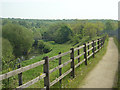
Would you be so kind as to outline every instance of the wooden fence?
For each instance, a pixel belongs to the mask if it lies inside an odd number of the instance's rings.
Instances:
[[[90,57],[95,57],[95,53],[96,53],[103,47],[106,37],[105,35],[105,37],[95,40],[94,40],[91,42],[85,43],[82,45],[76,48],[71,48],[70,51],[63,53],[60,52],[59,55],[55,56],[49,58],[48,56],[44,57],[44,59],[40,61],[27,66],[23,67],[18,66],[18,69],[14,70],[4,74],[0,75],[0,81],[4,79],[6,79],[10,77],[18,74],[19,85],[20,86],[16,88],[26,88],[35,83],[44,78],[44,88],[48,88],[48,89],[56,83],[58,82],[62,83],[62,79],[67,75],[70,73],[73,78],[75,77],[75,68],[79,67],[84,61],[85,65],[87,65],[87,61],[88,61]],[[43,65],[43,74],[28,82],[24,84],[22,84],[22,72],[24,72],[31,69],[41,65]],[[49,75],[51,73],[57,70],[58,70],[59,70],[59,77],[54,80],[55,81],[50,82]],[[59,59],[59,66],[58,66],[54,68],[49,70],[49,62],[53,60],[56,60],[54,59]],[[62,56],[68,55],[66,54],[70,54],[70,60],[69,60],[66,62],[62,64],[61,61]],[[71,68],[69,70],[62,74],[62,67],[66,66],[68,64],[71,63]],[[76,57],[74,56],[74,52],[77,51],[78,56]],[[79,50],[82,49],[83,47],[84,52],[83,52],[80,54]],[[78,59],[78,62],[75,66],[74,60],[75,60]],[[83,56],[84,54],[84,59],[82,60],[80,60],[80,57]],[[90,51],[92,51],[91,55],[90,52]]]

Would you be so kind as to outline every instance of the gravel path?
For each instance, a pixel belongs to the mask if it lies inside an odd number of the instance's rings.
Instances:
[[[82,86],[78,87],[81,88],[112,88],[114,84],[116,73],[116,72],[118,68],[118,50],[114,42],[113,38],[109,38],[109,40],[106,55],[105,53],[105,57],[104,55],[101,61],[99,61],[99,62],[96,66],[86,77],[84,81]]]

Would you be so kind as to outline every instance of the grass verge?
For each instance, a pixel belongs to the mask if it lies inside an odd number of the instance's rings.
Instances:
[[[119,66],[118,67],[118,71],[116,76],[118,77],[117,85],[114,86],[120,89],[120,56],[119,58],[120,50],[120,42],[116,39],[118,38],[114,37],[114,41],[116,45],[118,48],[118,53],[119,51],[118,57],[119,61],[118,62]]]
[[[67,77],[63,79],[62,82],[62,88],[79,88],[85,83],[83,81],[87,74],[95,67],[105,54],[107,50],[108,41],[107,39],[104,46],[96,55],[95,53],[95,58],[90,58],[88,61],[88,65],[86,66],[83,64],[79,67],[75,69],[75,76],[76,74],[75,78],[70,78],[70,75],[66,76]]]

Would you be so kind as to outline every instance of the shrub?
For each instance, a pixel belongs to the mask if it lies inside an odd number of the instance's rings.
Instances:
[[[45,46],[44,42],[41,40],[39,40],[38,43],[38,47],[39,49],[43,49]]]
[[[2,69],[4,70],[8,69],[8,65],[10,68],[9,63],[10,65],[10,60],[14,59],[13,50],[13,48],[10,42],[9,41],[9,40],[2,38]]]
[[[41,53],[47,53],[51,51],[51,50],[50,46],[44,43],[44,41],[40,40],[38,42],[38,49],[39,53],[43,54]]]
[[[47,53],[51,51],[51,49],[49,45],[45,45],[44,49],[43,50],[44,53]]]

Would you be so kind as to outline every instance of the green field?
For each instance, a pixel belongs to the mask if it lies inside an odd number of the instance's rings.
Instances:
[[[116,32],[117,30],[117,24],[115,20],[47,20],[19,19],[14,19],[3,18],[3,24],[2,22],[3,29],[2,35],[3,34],[0,38],[2,38],[2,73],[6,73],[11,71],[17,69],[18,58],[24,57],[24,61],[21,60],[21,66],[23,67],[34,63],[43,60],[43,56],[44,58],[46,56],[51,57],[55,56],[59,54],[59,52],[64,53],[68,51],[72,48],[76,48],[76,47],[84,44],[85,43],[90,42],[93,40],[95,40],[104,36],[108,34],[109,29],[112,34],[112,31]],[[43,72],[43,65],[42,65],[35,68],[29,70],[22,73],[22,77],[23,83],[24,84],[42,74]],[[18,87],[18,75],[13,76],[7,79],[3,80],[3,88],[13,88]],[[43,79],[31,86],[29,87],[32,88],[40,88],[44,87]],[[54,59],[56,60],[50,61],[49,69],[50,67],[50,69],[54,68],[59,65],[59,63],[58,59]],[[54,80],[58,77],[59,77],[59,70],[56,71],[50,74],[50,82]],[[69,60],[70,60],[70,54],[69,54],[62,57],[62,64]],[[64,73],[68,70],[70,69],[70,62],[69,64],[62,68],[62,73]],[[61,87],[58,83],[51,87],[57,87],[57,88]],[[67,83],[70,82],[69,79],[66,78],[65,82]],[[66,87],[64,81],[63,79],[63,83],[62,87]],[[77,64],[79,60],[75,59],[75,64]],[[83,48],[81,49],[80,50],[80,55],[83,51]],[[74,53],[76,58],[77,55],[77,51]],[[85,67],[83,63],[80,68]],[[81,60],[83,59],[83,55],[80,59]],[[111,29],[110,28],[110,27],[115,27]],[[69,77],[69,74],[68,76],[65,77]],[[92,53],[92,51],[89,52]],[[92,47],[91,45],[90,48]]]
[[[57,44],[53,42],[49,41],[50,42],[44,42],[47,44],[51,47],[52,47],[52,51],[46,54],[40,55],[41,56],[36,56],[34,59],[23,61],[21,65],[23,66],[23,67],[39,61],[42,60],[43,57],[47,56],[51,57],[57,55],[59,55],[57,54],[61,51],[63,53],[69,51],[70,49],[70,48],[74,47],[70,44]],[[43,65],[32,69],[25,72],[23,72],[23,77],[22,75],[23,83],[23,84],[35,78],[43,73]],[[84,70],[85,74],[84,72],[83,75],[80,79],[80,83],[81,81],[87,73],[87,72],[91,70],[91,69],[97,62],[92,62],[95,60],[91,58],[89,62],[87,63],[91,64],[86,67],[84,64],[84,62],[80,67],[80,68],[75,69],[75,74],[77,77],[80,73],[80,76],[83,74],[81,74]],[[73,81],[75,80],[71,78],[70,75],[67,75],[62,81],[62,86],[58,83],[51,87],[54,88],[58,88],[62,87],[66,88],[67,87],[71,87],[71,84],[70,86],[72,79]],[[43,88],[44,86],[44,81],[43,79],[34,84],[29,87],[30,88]],[[18,86],[18,78],[16,74],[15,76],[10,78],[9,80],[13,81],[12,82],[11,84],[10,82],[10,86],[14,87],[13,88]],[[59,77],[59,72],[57,69],[56,71],[50,74],[50,81],[52,81],[56,79],[56,77]],[[54,67],[58,66],[58,59],[55,60],[51,61],[50,62],[50,69],[54,68]],[[100,55],[102,54],[100,53],[104,53],[106,51],[103,49],[96,55],[95,59],[99,59],[97,60],[101,59],[102,56],[103,55],[105,54]],[[62,63],[66,62],[66,61],[70,60],[70,54],[67,55],[62,57]],[[70,69],[70,62],[68,65],[62,68],[62,73],[63,73]],[[83,49],[80,49],[80,53],[84,52],[83,51]],[[78,62],[78,60],[75,60],[75,64],[79,63]],[[74,86],[72,84],[72,87],[76,87],[75,85],[77,85],[75,82]],[[77,55],[77,50],[75,53],[75,58]],[[82,60],[83,58],[83,56],[79,58]],[[85,68],[90,67],[92,67],[88,69]],[[106,43],[105,46],[107,46]],[[91,50],[90,54],[92,52]],[[78,45],[74,46],[75,47]],[[93,66],[89,66],[92,65],[93,65]],[[80,69],[80,72],[79,71]]]

